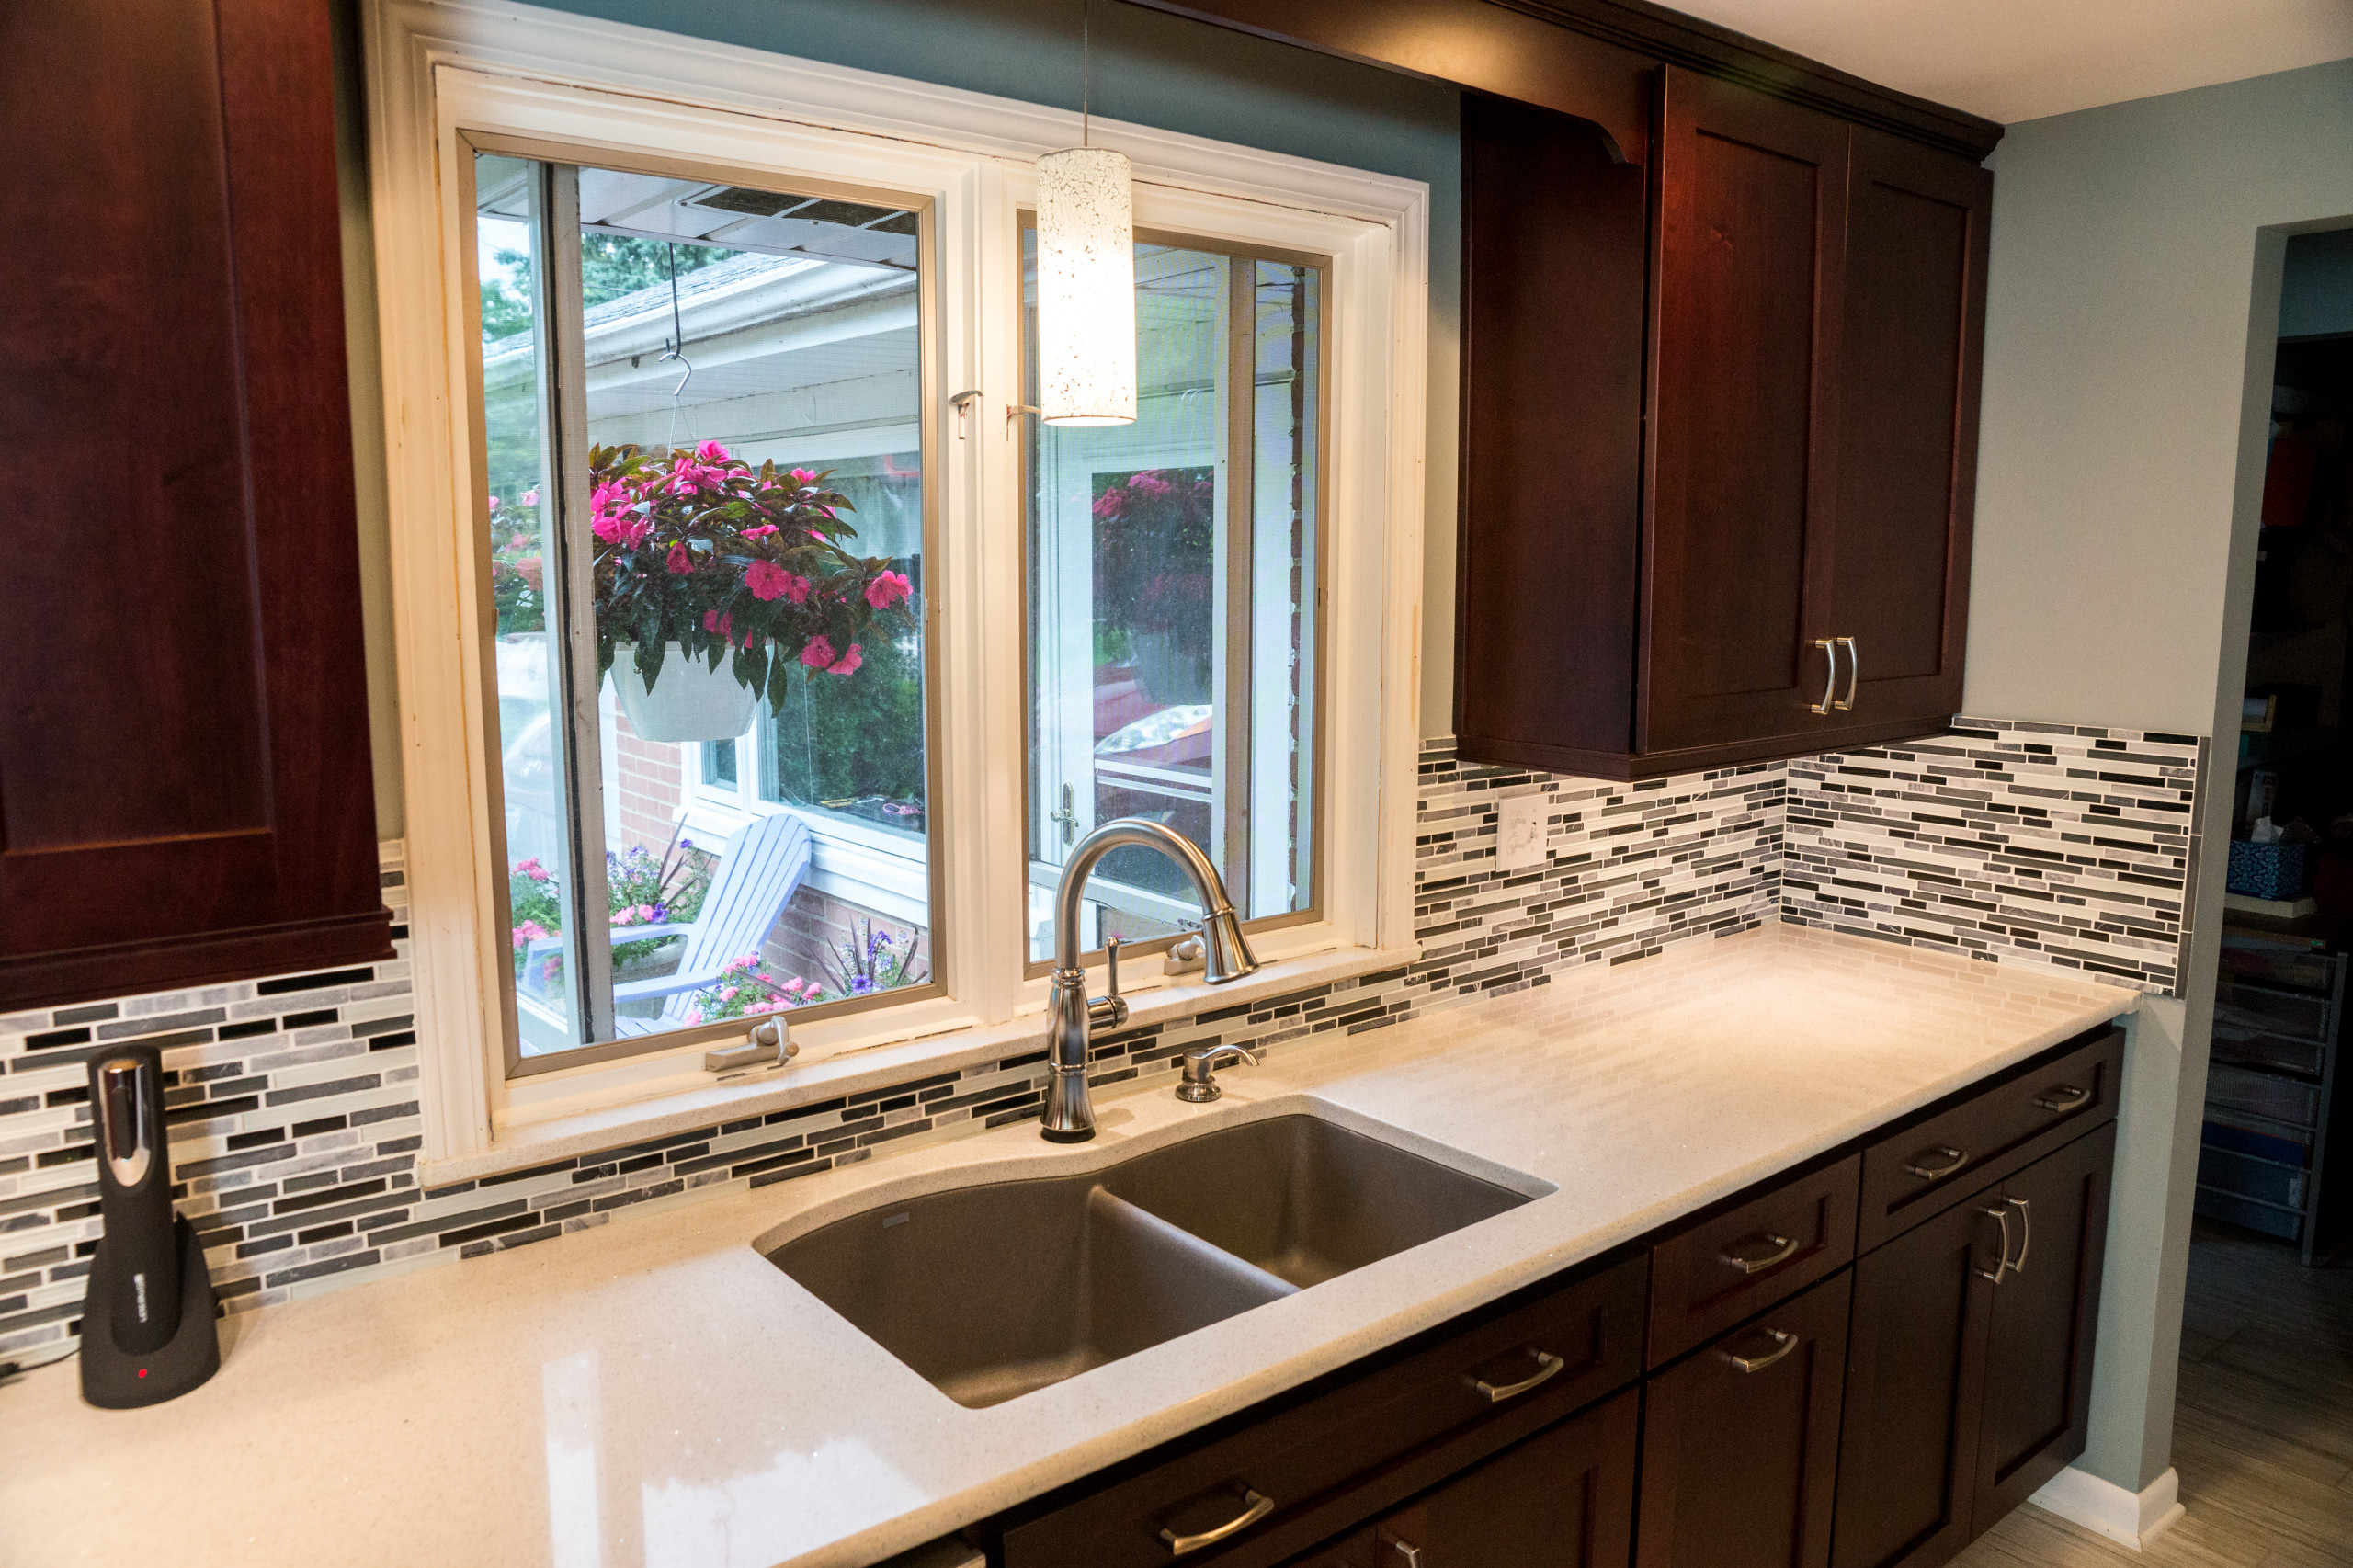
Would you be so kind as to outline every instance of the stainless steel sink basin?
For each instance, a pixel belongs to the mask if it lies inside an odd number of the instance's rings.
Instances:
[[[1293,1114],[1222,1129],[1084,1175],[977,1186],[883,1205],[822,1227],[770,1251],[772,1263],[961,1405],[990,1406],[1190,1332],[1520,1205],[1529,1197],[1316,1117]]]

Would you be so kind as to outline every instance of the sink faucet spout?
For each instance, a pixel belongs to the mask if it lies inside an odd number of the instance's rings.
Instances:
[[[1095,1123],[1086,1077],[1089,1043],[1097,1028],[1117,1028],[1127,1017],[1127,1005],[1118,993],[1115,967],[1110,995],[1090,1001],[1080,957],[1080,911],[1085,885],[1105,853],[1125,845],[1154,848],[1171,858],[1192,882],[1205,914],[1199,926],[1204,953],[1204,979],[1211,983],[1224,983],[1256,971],[1257,965],[1216,868],[1194,843],[1164,824],[1139,818],[1120,818],[1102,824],[1075,846],[1063,868],[1055,900],[1055,966],[1051,981],[1049,1035],[1051,1071],[1041,1131],[1051,1142],[1082,1142],[1094,1136]]]

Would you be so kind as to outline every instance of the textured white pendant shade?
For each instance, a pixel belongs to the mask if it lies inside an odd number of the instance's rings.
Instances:
[[[1132,423],[1137,412],[1133,244],[1130,160],[1123,154],[1108,149],[1079,147],[1045,154],[1038,160],[1038,324],[1040,417],[1046,425],[1109,426]]]

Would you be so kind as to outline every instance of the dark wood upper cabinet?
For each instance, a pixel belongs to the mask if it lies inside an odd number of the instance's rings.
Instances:
[[[1894,722],[1935,728],[1960,709],[1966,630],[1991,174],[1982,167],[1859,127],[1853,132],[1847,209],[1834,585],[1830,635],[1849,640],[1839,651],[1858,676],[1852,708],[1829,716],[1831,738]]]
[[[1647,546],[1635,750],[1674,767],[1674,754],[1818,733],[1822,720],[1811,710],[1826,683],[1826,656],[1811,643],[1833,634],[1830,598],[1836,514],[1835,475],[1848,137],[1846,124],[1785,101],[1671,67],[1663,72],[1661,127],[1653,175],[1656,223]]]
[[[1463,444],[1458,562],[1457,748],[1466,758],[1617,778],[1648,777],[1934,733],[1957,710],[1961,684],[1990,175],[1968,159],[1836,118],[1802,103],[1669,64],[1657,71],[1645,208],[1637,217],[1606,142],[1580,120],[1526,105],[1473,98],[1465,103]]]
[[[0,290],[13,303],[0,332],[0,418],[27,458],[13,473],[11,571],[0,576],[0,1010],[392,956],[379,889],[363,666],[326,10],[302,0],[61,0],[0,10],[0,136],[12,152]]]

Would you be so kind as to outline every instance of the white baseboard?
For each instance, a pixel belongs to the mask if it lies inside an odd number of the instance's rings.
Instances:
[[[2138,1551],[2182,1517],[2185,1509],[2178,1500],[2178,1473],[2170,1468],[2138,1494],[2074,1467],[2063,1470],[2029,1499],[2032,1504]]]

